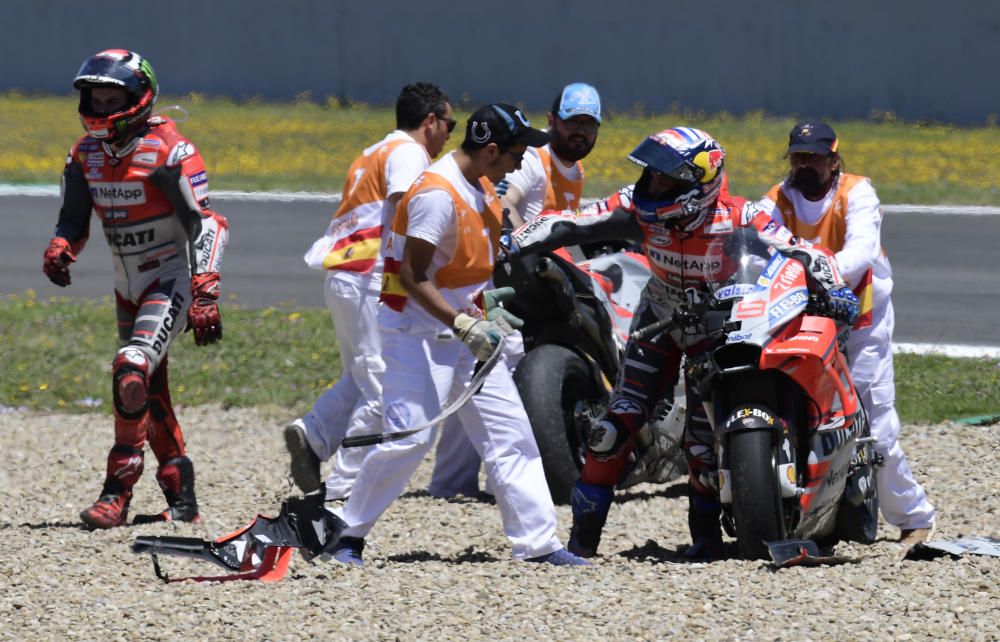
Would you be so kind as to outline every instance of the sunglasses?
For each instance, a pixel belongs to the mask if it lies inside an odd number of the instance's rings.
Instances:
[[[442,115],[436,114],[435,115],[438,119],[446,123],[447,133],[452,133],[455,128],[457,124],[457,120],[450,118],[446,118]]]

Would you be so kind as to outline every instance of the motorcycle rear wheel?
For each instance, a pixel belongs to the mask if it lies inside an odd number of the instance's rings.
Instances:
[[[746,430],[729,434],[727,448],[733,493],[733,514],[739,547],[744,559],[769,559],[770,555],[765,542],[787,539],[777,477],[776,458],[777,454],[770,430]]]
[[[583,465],[584,450],[595,408],[606,402],[606,392],[596,390],[590,367],[580,356],[563,346],[549,344],[539,346],[528,352],[517,366],[514,377],[526,411],[541,455],[544,471],[553,502],[557,504],[568,504]]]
[[[865,463],[859,466],[849,477],[845,486],[856,485],[863,480],[863,501],[856,505],[849,503],[846,494],[841,499],[836,518],[836,536],[843,541],[850,541],[866,544],[874,543],[877,535],[879,514],[879,502],[876,463],[877,456],[872,443],[865,443],[856,457]],[[859,438],[870,438],[870,426],[866,410],[861,406],[858,420],[864,422]]]

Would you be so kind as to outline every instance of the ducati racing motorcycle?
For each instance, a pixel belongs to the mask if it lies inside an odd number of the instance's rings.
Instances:
[[[824,300],[807,292],[805,265],[768,248],[753,231],[739,230],[710,250],[717,260],[705,262],[709,296],[702,316],[714,346],[687,366],[686,375],[696,382],[714,431],[724,528],[737,538],[741,553],[747,559],[767,559],[783,541],[808,540],[827,548],[841,539],[872,544],[877,531],[878,503],[875,474],[881,458],[874,452],[867,414],[854,388],[844,350],[849,327],[830,317]]]

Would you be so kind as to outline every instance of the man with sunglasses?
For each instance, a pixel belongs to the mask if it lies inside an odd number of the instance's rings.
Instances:
[[[502,211],[493,184],[518,167],[527,148],[546,144],[549,136],[534,128],[518,109],[510,105],[499,103],[480,107],[468,119],[463,145],[428,168],[400,201],[384,246],[385,268],[378,317],[385,371],[383,382],[383,431],[390,433],[412,430],[433,420],[449,400],[469,386],[477,361],[486,361],[520,320],[486,303],[501,233]],[[516,559],[560,565],[583,565],[587,563],[565,550],[556,536],[556,512],[546,486],[541,460],[529,423],[510,374],[502,360],[483,375],[482,387],[457,413],[461,426],[485,463],[487,476],[495,493],[503,525]],[[365,538],[381,515],[402,492],[431,446],[436,428],[377,445],[365,456],[349,499],[335,514],[343,520],[341,536],[326,547],[334,561],[361,565]]]
[[[599,94],[593,86],[585,83],[572,83],[564,87],[555,98],[548,116],[549,143],[541,147],[528,147],[520,168],[508,174],[496,187],[511,224],[514,228],[534,218],[544,210],[571,210],[579,208],[585,174],[581,160],[588,155],[596,143],[601,120],[601,106]],[[480,497],[479,486],[480,461],[471,445],[460,430],[455,429],[456,420],[452,417],[442,433],[436,452],[435,465],[428,491],[432,496],[446,498],[462,495]],[[523,345],[518,332],[507,340],[505,348],[508,365],[513,369],[524,354]]]
[[[696,357],[708,347],[707,338],[693,311],[706,289],[706,265],[710,265],[712,241],[732,234],[736,228],[756,229],[761,240],[781,252],[801,260],[808,268],[810,290],[826,296],[834,313],[850,323],[858,314],[857,299],[844,283],[829,252],[800,241],[747,200],[729,194],[725,188],[724,149],[705,132],[687,127],[674,127],[649,136],[627,158],[644,169],[637,183],[579,212],[546,212],[515,231],[507,246],[511,253],[542,251],[585,241],[628,239],[641,242],[650,263],[651,275],[635,313],[633,331],[666,319],[676,319],[677,327],[645,338],[630,337],[607,411],[589,434],[585,464],[571,497],[573,523],[568,549],[581,557],[595,556],[616,486],[624,474],[638,430],[644,425],[659,400],[677,384],[682,356]],[[689,471],[689,527],[693,542],[686,552],[688,556],[715,560],[724,556],[713,433],[695,387],[686,381],[687,413],[684,442]]]
[[[338,449],[343,437],[378,432],[381,420],[379,406],[381,387],[379,377],[384,370],[376,312],[383,267],[380,251],[383,235],[402,196],[442,150],[456,124],[448,96],[435,84],[419,82],[404,86],[396,102],[396,130],[364,151],[348,169],[340,205],[325,233],[303,257],[310,267],[326,270],[324,294],[338,341],[342,366],[342,378],[316,401],[310,412],[286,425],[283,435],[290,455],[293,481],[307,495],[323,493],[320,463],[334,457],[335,463],[326,483],[325,496],[331,499],[347,497],[365,453],[364,449]]]

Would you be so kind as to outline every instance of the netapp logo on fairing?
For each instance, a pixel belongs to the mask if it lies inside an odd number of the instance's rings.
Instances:
[[[146,203],[146,196],[143,182],[134,182],[115,183],[97,182],[91,183],[90,190],[93,202],[97,205],[103,207],[137,205]]]

